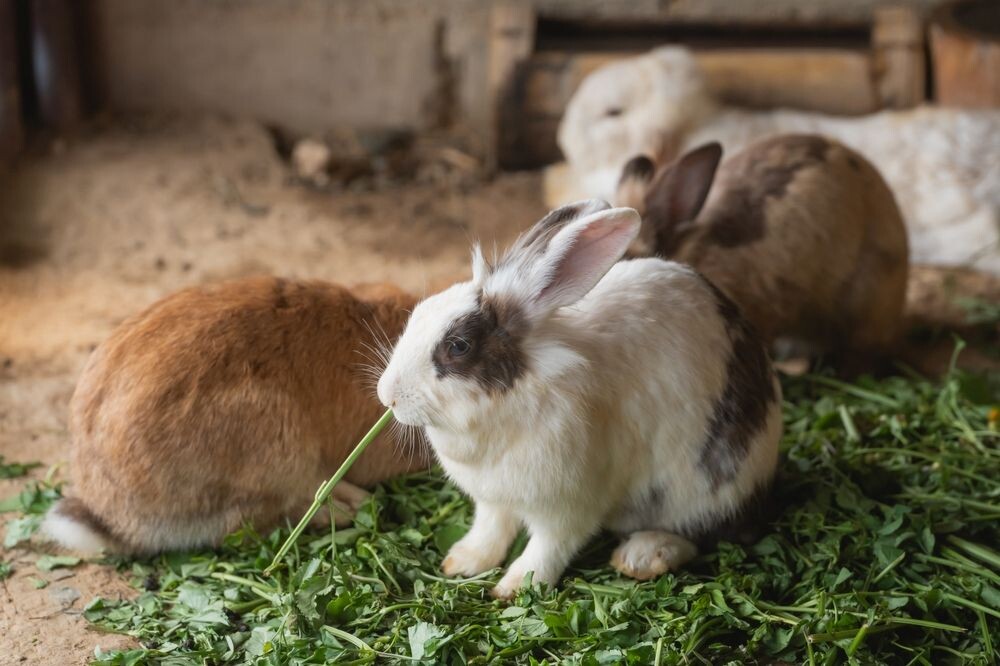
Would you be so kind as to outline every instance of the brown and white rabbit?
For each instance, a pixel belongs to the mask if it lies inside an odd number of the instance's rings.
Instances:
[[[530,531],[529,543],[492,592],[496,597],[511,597],[531,571],[535,583],[555,584],[572,557],[602,526],[616,531],[624,537],[611,562],[626,575],[647,579],[681,566],[697,552],[693,541],[715,531],[745,510],[774,474],[782,425],[780,389],[763,344],[729,299],[689,267],[655,258],[619,261],[641,226],[636,211],[590,200],[553,211],[519,239],[498,262],[490,264],[476,251],[472,278],[418,304],[378,384],[378,395],[402,423],[423,428],[445,471],[476,503],[473,527],[451,550],[442,565],[446,574],[474,575],[500,565],[521,526]]]
[[[136,554],[213,545],[247,521],[264,530],[287,519],[296,520],[309,505],[319,484],[332,474],[382,411],[362,368],[368,351],[399,336],[416,299],[393,286],[373,285],[350,290],[333,284],[260,277],[186,289],[167,297],[122,324],[89,358],[71,401],[72,481],[69,494],[49,512],[43,529],[49,537],[70,548],[87,551],[103,549]],[[423,443],[413,451],[402,451],[393,437],[383,434],[361,457],[332,495],[347,518],[367,496],[362,488],[429,463]]]
[[[718,165],[723,151],[718,143],[704,144],[657,171],[648,157],[637,157],[627,163],[620,180],[617,203],[636,207],[643,215],[643,228],[630,249],[631,256],[657,255],[690,264],[735,301],[766,341],[781,338],[808,343],[815,351],[887,352],[897,341],[902,329],[908,271],[908,245],[905,227],[891,191],[874,167],[857,152],[819,135],[780,135],[756,142]]]

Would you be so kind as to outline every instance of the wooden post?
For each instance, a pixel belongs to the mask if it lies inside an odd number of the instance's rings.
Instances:
[[[24,137],[22,114],[22,103],[19,82],[17,34],[15,0],[0,0],[0,164],[10,162],[23,147]]]
[[[934,14],[930,30],[936,99],[941,105],[973,108],[1000,107],[1000,4],[993,0],[982,2],[957,2],[944,5]]]
[[[488,70],[488,93],[493,116],[491,125],[492,137],[488,137],[486,161],[487,169],[493,169],[498,163],[511,164],[509,149],[518,141],[505,131],[518,125],[508,116],[522,106],[515,101],[522,96],[517,91],[521,85],[519,78],[520,67],[533,52],[535,40],[536,16],[533,6],[524,0],[504,0],[492,6],[490,20]]]
[[[83,109],[79,44],[77,7],[73,0],[29,0],[31,33],[32,69],[39,112],[44,123],[60,131],[71,129],[81,120]]]
[[[875,85],[876,94],[882,107],[894,109],[911,108],[926,100],[926,71],[924,47],[924,35],[922,19],[912,8],[899,6],[876,9],[872,34],[872,44]]]

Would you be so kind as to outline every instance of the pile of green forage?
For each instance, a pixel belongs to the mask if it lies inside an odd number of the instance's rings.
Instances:
[[[245,530],[233,535],[217,551],[168,555],[150,561],[118,563],[133,574],[138,591],[134,601],[95,599],[85,608],[85,618],[99,627],[136,636],[142,648],[95,655],[100,664],[295,664],[420,662],[454,664],[841,664],[993,664],[1000,646],[1000,440],[995,389],[983,379],[955,373],[943,384],[902,377],[847,384],[822,376],[784,378],[786,435],[775,492],[780,513],[764,537],[750,548],[723,543],[681,571],[643,584],[621,578],[606,565],[614,538],[601,536],[576,561],[556,590],[525,590],[510,604],[494,601],[488,593],[499,572],[463,580],[443,579],[438,566],[448,547],[461,536],[471,520],[472,507],[437,470],[401,479],[380,487],[349,529],[305,533],[270,578],[261,574],[289,532],[286,528],[264,536]],[[51,491],[37,485],[22,493],[29,523],[37,517]]]

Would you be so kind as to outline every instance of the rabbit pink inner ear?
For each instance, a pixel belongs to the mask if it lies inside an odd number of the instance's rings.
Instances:
[[[637,211],[627,208],[616,208],[593,214],[565,228],[553,238],[548,252],[542,262],[543,278],[533,303],[545,312],[574,303],[587,294],[622,256],[639,231],[640,221]]]
[[[708,197],[722,154],[722,147],[718,142],[712,142],[690,151],[662,170],[655,178],[647,191],[646,199],[647,219],[659,227],[676,225],[695,220]]]

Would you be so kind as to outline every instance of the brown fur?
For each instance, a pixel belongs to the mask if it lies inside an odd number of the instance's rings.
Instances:
[[[433,360],[438,376],[455,375],[475,379],[486,392],[502,393],[510,389],[516,380],[525,371],[525,360],[522,345],[526,324],[523,312],[517,304],[506,298],[479,294],[479,308],[455,321],[435,349],[433,355]],[[456,357],[450,346],[455,339],[463,340],[468,346],[466,353]]]
[[[373,284],[350,291],[337,285],[270,278],[253,278],[179,291],[122,324],[90,357],[71,402],[72,468],[72,506],[80,505],[123,551],[146,552],[218,543],[224,535],[247,521],[264,530],[287,518],[294,521],[310,502],[318,485],[333,473],[383,410],[362,367],[381,330],[392,341],[400,334],[416,299],[391,286]],[[347,480],[363,487],[428,464],[426,450],[411,453],[399,450],[393,438],[383,435],[364,453],[347,475]]]
[[[766,340],[785,337],[808,341],[828,350],[845,349],[878,353],[890,350],[900,334],[908,271],[908,243],[901,215],[891,191],[875,168],[857,153],[834,141],[811,135],[783,135],[757,142],[722,163],[714,177],[701,185],[712,187],[703,207],[688,219],[676,219],[652,209],[649,204],[667,195],[656,189],[659,183],[679,181],[667,175],[678,163],[666,166],[648,185],[641,200],[636,201],[634,184],[619,191],[630,198],[618,204],[637,206],[644,217],[642,238],[647,240],[634,254],[660,254],[692,265],[735,301]]]

